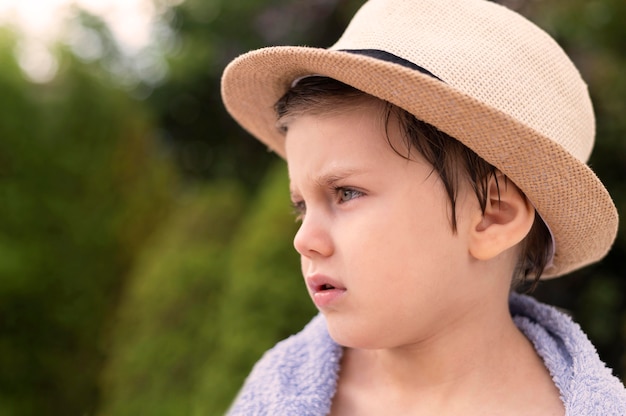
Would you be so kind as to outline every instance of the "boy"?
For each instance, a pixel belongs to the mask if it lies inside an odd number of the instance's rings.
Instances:
[[[536,26],[504,7],[482,0],[371,0],[357,13],[341,39],[329,50],[301,47],[267,48],[240,56],[225,71],[222,85],[225,105],[237,122],[287,160],[292,200],[302,222],[293,244],[301,256],[303,276],[312,299],[321,313],[302,332],[277,345],[258,362],[229,412],[235,414],[308,415],[426,414],[447,415],[626,415],[626,390],[600,360],[581,329],[559,311],[510,291],[522,280],[556,277],[602,258],[610,248],[617,230],[617,212],[606,190],[585,163],[593,146],[594,116],[584,82],[558,45]]]

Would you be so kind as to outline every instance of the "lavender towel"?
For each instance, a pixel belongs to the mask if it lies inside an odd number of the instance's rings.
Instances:
[[[329,414],[332,398],[335,392],[342,350],[329,336],[323,316],[318,314],[300,333],[279,343],[264,355],[254,368],[228,413],[231,416],[291,415],[306,416],[320,416]],[[550,306],[542,304],[527,296],[512,294],[510,300],[510,309],[516,324],[531,341],[542,358],[561,394],[561,398],[566,408],[566,416],[626,416],[626,390],[623,385],[600,360],[595,349],[581,329],[569,317]]]
[[[542,358],[560,392],[566,411],[566,416],[626,416],[626,390],[624,386],[601,361],[594,347],[579,326],[566,315],[552,307],[541,303],[528,296],[512,295],[509,302],[511,313],[517,326],[533,344],[537,352]]]

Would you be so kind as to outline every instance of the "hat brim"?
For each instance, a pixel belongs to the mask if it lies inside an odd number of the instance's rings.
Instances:
[[[260,49],[242,55],[227,65],[222,80],[222,96],[226,108],[241,126],[279,155],[285,159],[284,135],[277,130],[274,104],[288,90],[295,79],[309,75],[322,75],[341,81],[362,91],[398,106],[460,141],[502,172],[522,190],[535,207],[552,232],[555,244],[555,253],[552,265],[544,272],[543,279],[557,277],[597,261],[606,255],[616,237],[618,221],[617,211],[608,192],[591,169],[550,139],[499,110],[493,108],[433,77],[403,66],[367,56],[320,48],[284,46]]]

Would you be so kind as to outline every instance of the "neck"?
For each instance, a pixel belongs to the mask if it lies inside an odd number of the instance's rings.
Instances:
[[[418,342],[400,347],[388,349],[366,350],[347,350],[345,358],[344,366],[357,366],[362,375],[366,372],[361,379],[363,383],[376,384],[376,389],[388,390],[395,396],[400,396],[404,393],[414,396],[422,392],[426,396],[432,398],[438,397],[442,400],[465,394],[474,395],[486,389],[496,389],[530,360],[537,358],[531,345],[516,327],[509,315],[507,302],[495,303],[491,305],[484,304],[448,325],[445,330]]]

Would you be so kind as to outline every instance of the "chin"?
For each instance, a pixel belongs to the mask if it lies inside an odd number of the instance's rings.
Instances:
[[[327,317],[327,327],[330,336],[337,344],[347,348],[362,349],[380,349],[386,347],[380,336],[380,332],[368,325],[360,325],[355,322],[349,322],[346,320],[341,320],[334,317]]]

